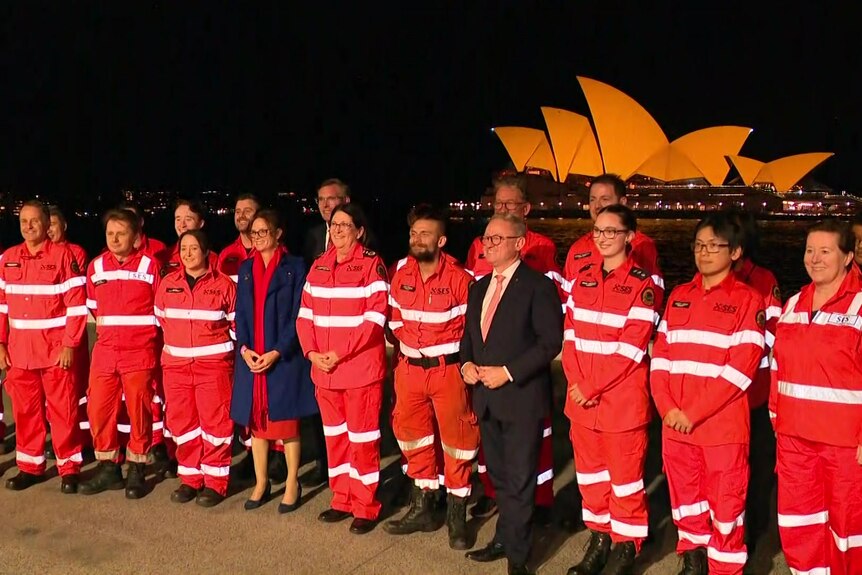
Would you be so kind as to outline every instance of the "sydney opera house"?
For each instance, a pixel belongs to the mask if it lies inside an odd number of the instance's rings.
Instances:
[[[813,214],[855,212],[860,206],[860,198],[835,193],[805,177],[834,154],[827,152],[807,153],[763,161],[739,155],[752,129],[738,126],[716,126],[697,130],[670,141],[654,118],[631,97],[604,83],[584,77],[578,77],[590,111],[590,118],[568,110],[546,107],[541,108],[546,129],[526,127],[498,127],[493,130],[504,146],[511,160],[511,170],[530,174],[529,189],[534,209],[557,211],[581,210],[587,201],[590,178],[606,172],[618,174],[629,183],[629,204],[642,211],[700,211],[732,206],[772,214]],[[490,197],[482,197],[482,208],[490,207]]]

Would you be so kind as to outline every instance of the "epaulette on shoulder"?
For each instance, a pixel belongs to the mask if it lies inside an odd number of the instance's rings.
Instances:
[[[367,248],[363,250],[363,255],[366,257],[373,257],[377,255],[375,251]]]
[[[632,267],[630,271],[630,275],[639,279],[644,280],[650,277],[648,273],[644,270],[640,268],[636,267]]]
[[[579,268],[578,273],[580,273],[586,271],[595,265],[594,263],[589,263],[580,269]]]

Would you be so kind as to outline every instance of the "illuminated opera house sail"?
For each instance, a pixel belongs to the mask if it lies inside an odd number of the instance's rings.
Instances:
[[[552,206],[575,208],[585,200],[590,179],[602,173],[615,173],[628,182],[632,202],[641,209],[688,209],[701,210],[733,205],[743,208],[780,213],[797,211],[800,206],[824,207],[824,200],[806,205],[808,190],[801,184],[810,173],[833,154],[828,152],[799,154],[764,162],[739,155],[752,129],[740,126],[717,126],[700,129],[670,140],[655,119],[631,97],[609,85],[586,77],[577,77],[589,107],[589,116],[558,108],[541,107],[546,129],[512,126],[497,127],[493,130],[507,151],[515,171],[542,175],[546,182],[539,194]],[[845,205],[856,207],[857,198],[848,197]]]

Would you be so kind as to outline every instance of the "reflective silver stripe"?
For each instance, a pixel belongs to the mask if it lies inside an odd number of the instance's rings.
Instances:
[[[415,440],[405,441],[398,439],[397,440],[399,447],[402,451],[409,451],[433,445],[435,435],[429,435]]]
[[[156,326],[156,320],[153,315],[130,315],[126,316],[122,315],[110,315],[106,316],[99,316],[95,319],[98,326]]]
[[[182,309],[176,308],[165,308],[164,310],[158,309],[156,315],[169,319],[185,319],[207,321],[232,320],[231,314],[221,310]]]
[[[143,271],[134,272],[127,270],[119,270],[96,272],[90,276],[90,282],[95,283],[102,281],[138,281],[152,285],[154,282],[154,275],[146,272],[147,267],[143,267]],[[138,267],[140,271],[141,266]]]
[[[380,280],[363,287],[336,287],[314,286],[307,281],[303,289],[313,297],[324,299],[365,299],[376,293],[385,292],[389,292],[389,284],[384,281]]]
[[[827,524],[829,515],[828,511],[824,510],[813,514],[801,515],[777,514],[777,523],[779,527],[791,528],[815,525],[823,524]]]
[[[5,288],[6,294],[31,295],[60,295],[65,293],[74,288],[83,286],[85,283],[85,278],[76,276],[67,280],[60,284],[14,284],[7,281]]]
[[[181,347],[165,344],[163,348],[165,352],[174,357],[190,358],[201,357],[229,352],[234,349],[234,345],[232,341],[205,346],[193,347]]]
[[[478,453],[478,449],[461,449],[442,443],[442,448],[444,453],[455,459],[468,461],[474,459]]]
[[[704,377],[716,378],[720,377],[744,391],[751,385],[751,379],[729,365],[719,365],[701,362],[686,360],[668,360],[664,358],[653,358],[650,365],[651,372],[658,371],[667,371],[672,374],[681,375],[690,375]]]
[[[61,317],[45,319],[23,319],[9,318],[9,324],[12,328],[24,330],[31,330],[48,329],[62,327],[66,326],[66,316]]]
[[[439,312],[435,312],[419,310],[414,310],[405,308],[401,308],[402,319],[406,321],[414,321],[432,324],[443,324],[465,314],[468,305],[464,304],[452,308],[446,311]]]
[[[843,389],[800,384],[783,381],[778,381],[778,394],[793,398],[820,402],[850,405],[862,405],[862,390]]]

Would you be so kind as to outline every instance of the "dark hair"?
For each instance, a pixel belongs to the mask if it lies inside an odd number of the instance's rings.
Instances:
[[[36,199],[32,199],[24,202],[21,207],[22,211],[24,207],[30,207],[38,209],[41,213],[45,222],[50,224],[50,213],[46,204]]]
[[[180,207],[184,206],[188,207],[190,211],[196,215],[202,220],[206,220],[206,212],[204,208],[200,202],[194,200],[182,199],[178,199],[174,205],[174,211]]]
[[[127,210],[132,212],[137,215],[139,219],[143,220],[144,213],[141,207],[138,203],[131,201],[123,201],[118,204],[116,209],[121,210]]]
[[[367,219],[363,210],[357,203],[351,202],[349,203],[342,203],[333,209],[330,219],[330,223],[335,215],[340,212],[343,212],[350,216],[353,224],[357,231],[361,228],[364,229],[364,233],[357,239],[363,246],[367,246],[368,234],[368,230]]]
[[[815,232],[824,232],[836,234],[838,237],[838,246],[842,253],[847,254],[855,252],[855,237],[852,231],[852,227],[846,222],[835,218],[826,218],[809,226],[806,233],[806,237]]]
[[[694,231],[692,241],[694,241],[697,235],[702,229],[711,228],[716,236],[726,241],[730,252],[742,246],[743,234],[742,229],[732,216],[726,212],[715,212],[707,216],[699,221]]]
[[[608,213],[617,215],[625,228],[632,232],[637,232],[637,221],[634,212],[627,206],[620,204],[611,204],[598,210],[597,215]]]
[[[741,234],[740,245],[742,249],[743,256],[754,261],[758,261],[758,256],[760,244],[760,230],[753,212],[734,210],[728,212],[729,217],[740,227]]]
[[[67,221],[65,216],[59,206],[53,204],[48,206],[49,217],[56,217],[65,224]]]
[[[344,197],[350,197],[350,189],[348,185],[343,181],[338,178],[330,178],[325,180],[317,187],[317,191],[324,187],[334,185],[338,187]]]
[[[495,195],[501,187],[511,187],[517,189],[521,194],[523,202],[529,202],[528,193],[526,187],[526,178],[521,174],[514,175],[506,175],[496,178],[492,183]]]
[[[187,236],[195,237],[205,257],[209,254],[210,248],[210,244],[206,235],[202,230],[198,229],[199,230],[188,230],[184,232],[179,236],[177,244],[177,251],[179,252],[181,248],[183,238]]]
[[[267,226],[272,230],[281,229],[283,232],[280,215],[276,210],[268,209],[263,209],[256,212],[252,219],[252,224],[257,219],[263,219],[267,222]]]
[[[141,229],[140,217],[133,211],[129,209],[111,209],[105,213],[102,219],[103,227],[106,228],[108,222],[113,221],[118,221],[126,223],[134,234],[136,235],[140,233]]]
[[[260,201],[257,196],[251,193],[244,193],[238,195],[235,200],[235,204],[241,201],[251,201],[255,203],[259,209],[261,205],[262,205]]]
[[[408,226],[412,227],[415,222],[419,220],[428,220],[437,222],[440,226],[442,235],[446,235],[447,215],[445,210],[434,206],[430,204],[423,203],[413,207],[409,213],[407,218]]]
[[[851,226],[862,226],[862,211],[858,212],[857,212],[851,222]]]
[[[605,173],[594,178],[591,182],[590,187],[591,187],[597,184],[603,184],[612,186],[614,192],[618,199],[626,196],[626,186],[624,180],[618,175],[610,173]]]

